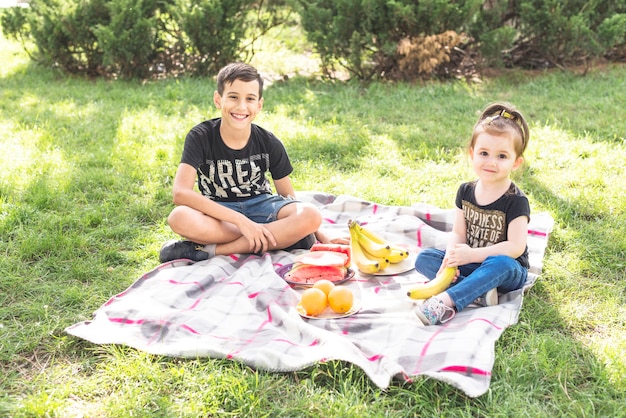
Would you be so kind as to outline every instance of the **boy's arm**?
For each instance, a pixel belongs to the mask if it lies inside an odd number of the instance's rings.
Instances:
[[[178,167],[174,181],[173,190],[173,203],[178,206],[187,206],[203,213],[208,216],[224,221],[232,223],[238,226],[247,219],[244,215],[223,206],[203,196],[194,189],[196,178],[196,170],[191,166],[185,163],[181,163]]]
[[[290,197],[295,198],[295,191],[288,175],[284,177],[277,180],[273,180],[276,191],[280,196],[286,197]]]

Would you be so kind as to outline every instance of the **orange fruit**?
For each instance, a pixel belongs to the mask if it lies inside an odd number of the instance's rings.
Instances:
[[[307,314],[312,316],[316,316],[322,313],[326,309],[328,302],[327,296],[322,289],[312,287],[305,290],[302,294],[301,300],[300,304]]]
[[[349,288],[342,286],[336,286],[328,293],[328,303],[333,311],[337,313],[342,314],[348,312],[352,308],[354,301],[354,297],[352,292]]]
[[[329,293],[331,289],[335,287],[335,285],[332,281],[324,279],[323,279],[314,283],[313,288],[318,288],[323,291],[327,296]]]

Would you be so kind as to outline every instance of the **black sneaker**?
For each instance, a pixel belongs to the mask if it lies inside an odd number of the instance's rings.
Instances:
[[[310,234],[299,241],[288,247],[283,250],[286,251],[290,251],[298,249],[310,249],[317,241],[315,234]]]
[[[201,261],[209,259],[209,254],[205,251],[203,251],[203,246],[187,240],[170,240],[161,247],[159,258],[161,263],[163,263],[179,259],[189,259],[195,261]]]

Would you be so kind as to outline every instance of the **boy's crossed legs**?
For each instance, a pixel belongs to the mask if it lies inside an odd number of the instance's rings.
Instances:
[[[275,195],[263,195],[239,202],[219,202],[224,206],[243,214],[261,228],[266,228],[274,237],[276,245],[271,244],[269,238],[265,244],[257,239],[252,249],[249,241],[234,224],[215,219],[189,207],[179,206],[174,209],[168,218],[168,222],[173,231],[188,239],[183,241],[170,240],[161,248],[160,261],[165,262],[180,258],[188,258],[198,262],[215,255],[226,255],[236,253],[261,253],[265,250],[273,250],[284,249],[288,251],[299,248],[308,249],[316,242],[315,234],[322,222],[321,213],[312,205]]]

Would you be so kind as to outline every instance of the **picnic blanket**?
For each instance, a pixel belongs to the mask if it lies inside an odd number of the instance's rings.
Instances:
[[[356,314],[344,318],[312,319],[301,317],[296,310],[302,288],[289,286],[277,272],[305,250],[268,252],[262,256],[233,254],[195,263],[188,260],[179,260],[160,265],[137,280],[127,289],[111,298],[93,314],[93,318],[68,327],[65,332],[98,344],[124,344],[153,354],[192,358],[207,357],[240,361],[255,369],[280,372],[301,370],[320,362],[339,360],[349,362],[361,368],[378,387],[385,389],[396,379],[409,381],[419,376],[434,378],[452,385],[471,397],[480,396],[488,390],[495,356],[495,342],[507,327],[517,323],[525,290],[534,284],[541,271],[543,258],[553,220],[547,213],[532,214],[528,240],[531,267],[525,288],[499,296],[499,305],[490,307],[469,307],[458,313],[454,319],[440,326],[423,326],[414,313],[418,302],[407,297],[407,287],[426,280],[412,268],[405,272],[387,275],[367,275],[356,272],[354,278],[344,283],[352,289],[361,308]],[[300,200],[315,204],[323,214],[323,227],[331,235],[348,236],[348,220],[357,220],[391,241],[411,246],[414,255],[420,248],[433,247],[444,248],[453,219],[453,210],[418,204],[407,206],[387,206],[346,195],[337,196],[315,192],[304,192],[297,195]]]

